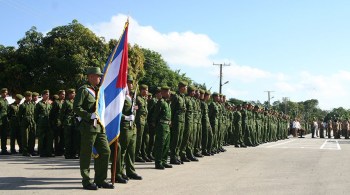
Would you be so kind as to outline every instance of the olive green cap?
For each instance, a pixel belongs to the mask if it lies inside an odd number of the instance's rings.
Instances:
[[[3,93],[6,91],[8,91],[8,89],[6,88],[2,88],[0,92]]]
[[[199,90],[201,94],[205,94],[205,90],[201,89],[199,89]]]
[[[60,99],[59,98],[59,97],[56,93],[54,96],[53,94],[53,99],[56,100]]]
[[[68,92],[70,94],[75,92],[75,89],[71,88],[67,90],[67,94]]]
[[[132,75],[128,75],[127,77],[127,81],[133,81],[133,79]]]
[[[59,89],[58,94],[65,93],[65,90],[60,90]]]
[[[163,86],[162,85],[161,90],[170,90],[170,87],[168,86]]]
[[[24,98],[21,94],[16,94],[15,98],[21,100]]]
[[[177,93],[174,91],[170,91],[171,95],[175,95]]]
[[[140,89],[148,89],[148,86],[144,84],[142,84],[141,86],[140,84]]]
[[[153,94],[149,92],[148,91],[148,96],[152,96]]]
[[[48,94],[49,92],[49,90],[47,89],[45,90],[43,90],[41,94],[44,95],[44,94]]]
[[[25,97],[32,96],[32,92],[30,91],[26,91],[24,94]]]
[[[88,67],[86,71],[87,76],[88,75],[91,74],[95,74],[101,76],[103,76],[103,74],[100,69],[99,67]]]
[[[181,87],[186,86],[189,84],[185,81],[180,81],[178,85]]]
[[[215,92],[211,95],[213,96],[217,96],[220,95],[216,92]]]
[[[212,93],[209,91],[205,91],[205,95],[210,95]]]
[[[32,96],[39,96],[39,93],[35,92],[32,92]]]
[[[188,90],[189,89],[191,91],[193,91],[197,89],[193,86],[189,86]]]

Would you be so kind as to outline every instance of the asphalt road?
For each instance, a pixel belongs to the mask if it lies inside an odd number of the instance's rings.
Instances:
[[[127,184],[116,184],[116,190],[102,189],[91,192],[82,189],[78,160],[66,160],[62,157],[48,158],[33,157],[29,158],[18,155],[6,156],[0,156],[0,194],[110,194],[130,194],[135,195],[140,194],[144,195],[151,194],[231,194],[299,194],[350,194],[350,162],[349,158],[350,146],[350,140],[321,139],[317,138],[313,139],[308,135],[305,139],[292,138],[262,145],[254,148],[236,148],[232,146],[226,147],[227,152],[210,157],[201,158],[199,162],[186,163],[167,170],[154,170],[154,163],[137,163],[136,168],[138,174],[143,176],[143,181],[131,181]]]

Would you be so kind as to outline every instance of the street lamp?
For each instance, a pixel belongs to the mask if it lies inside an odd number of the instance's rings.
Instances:
[[[222,90],[222,86],[230,82],[228,81],[227,81],[222,84],[220,84],[219,92],[221,95]]]

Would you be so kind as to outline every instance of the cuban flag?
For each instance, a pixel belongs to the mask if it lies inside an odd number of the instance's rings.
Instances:
[[[98,93],[97,100],[97,106],[96,110],[100,123],[105,127],[106,131],[107,138],[110,145],[119,137],[121,116],[127,90],[127,81],[128,59],[128,43],[127,39],[128,31],[128,26],[129,22],[127,21],[125,24],[124,31],[112,53],[110,55],[108,59],[104,68],[104,75],[101,81],[101,85]]]

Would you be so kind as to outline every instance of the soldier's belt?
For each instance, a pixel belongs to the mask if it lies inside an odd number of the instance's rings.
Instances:
[[[167,124],[170,125],[171,123],[171,121],[163,120],[158,121],[163,124]]]

